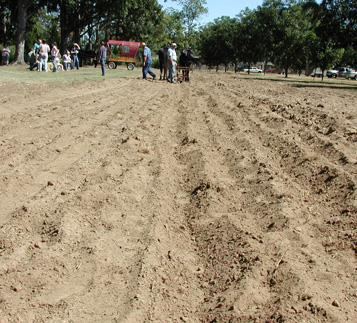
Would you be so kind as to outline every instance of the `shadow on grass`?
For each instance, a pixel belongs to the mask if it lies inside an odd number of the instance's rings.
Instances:
[[[309,79],[297,79],[304,76],[293,75],[292,78],[287,77],[271,77],[268,75],[252,75],[247,74],[241,75],[246,79],[252,79],[264,81],[283,82],[289,83],[292,87],[311,88],[323,88],[336,89],[353,90],[357,90],[357,81],[351,80],[343,80],[345,79],[339,80],[333,79],[333,80],[326,78],[322,81],[321,79],[317,80],[313,78]]]
[[[357,84],[356,86],[344,85],[345,84],[340,85],[322,84],[295,84],[291,86],[302,88],[306,87],[315,88],[323,88],[338,89],[355,90],[357,90]]]

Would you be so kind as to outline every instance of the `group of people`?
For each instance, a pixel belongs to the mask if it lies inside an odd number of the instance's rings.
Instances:
[[[70,67],[72,69],[79,69],[79,65],[78,52],[80,50],[80,46],[76,43],[74,43],[70,51],[67,49],[61,57],[56,41],[52,43],[52,47],[51,50],[45,39],[44,40],[38,39],[29,53],[30,70],[33,71],[37,66],[37,71],[41,72],[43,69],[46,73],[48,70],[48,57],[49,53],[51,54],[53,67],[53,72],[58,72],[59,68],[68,71]],[[104,42],[101,42],[101,46],[99,52],[99,56],[101,67],[102,72],[102,76],[105,76],[105,65],[106,61],[107,49]]]
[[[30,71],[33,71],[36,67],[39,72],[43,71],[48,72],[48,60],[49,54],[51,54],[53,67],[53,72],[58,72],[59,68],[67,71],[75,68],[79,69],[78,51],[80,50],[80,46],[75,42],[69,52],[67,49],[61,57],[56,41],[52,43],[52,48],[48,45],[46,40],[37,39],[38,40],[28,54],[30,66]],[[147,74],[151,75],[155,80],[156,74],[151,70],[152,60],[151,49],[149,48],[144,41],[141,46],[143,50],[142,54],[143,62],[142,73],[143,71],[143,79],[147,80]],[[177,64],[176,43],[172,43],[167,53],[167,64],[169,73],[168,74],[167,81],[174,84],[174,79],[175,69]],[[105,76],[105,68],[107,52],[107,48],[104,42],[101,42],[99,53],[99,59],[101,67],[102,76]],[[2,64],[8,65],[9,61],[9,56],[10,50],[6,44],[5,44],[2,50]]]
[[[169,73],[168,74],[167,81],[170,83],[174,83],[174,79],[175,71],[177,63],[177,57],[176,50],[177,44],[173,42],[167,52],[167,65]],[[153,77],[153,81],[156,77],[156,75],[151,69],[152,59],[151,52],[150,48],[147,46],[145,42],[141,43],[143,51],[142,53],[143,63],[142,73],[143,71],[143,79],[147,80],[147,74],[151,75]]]
[[[48,45],[46,40],[37,39],[38,40],[28,54],[30,66],[30,72],[36,69],[40,72],[43,71],[48,72],[48,62],[49,54],[51,54],[53,67],[52,71],[57,73],[59,69],[67,71],[70,69],[79,69],[78,51],[80,50],[80,46],[76,43],[74,43],[70,51],[67,49],[61,57],[56,41],[52,43],[52,48]],[[156,74],[151,70],[152,60],[151,51],[144,41],[141,45],[143,50],[142,54],[143,62],[143,66],[142,70],[143,74],[143,79],[147,79],[147,74],[151,75],[155,80]],[[174,79],[175,69],[177,64],[176,43],[172,43],[167,53],[167,64],[169,72],[168,74],[167,81],[174,84]],[[101,67],[102,76],[105,76],[105,68],[107,53],[107,48],[104,42],[101,42],[99,53],[99,59]],[[9,56],[10,50],[6,44],[2,49],[2,64],[8,65],[9,61]]]
[[[76,43],[74,43],[70,51],[66,50],[62,57],[61,56],[56,42],[52,42],[52,48],[48,45],[46,40],[37,39],[38,40],[28,54],[30,66],[30,71],[33,71],[36,67],[39,72],[43,71],[48,72],[48,57],[51,53],[53,68],[53,72],[58,72],[59,69],[64,69],[62,70],[68,71],[70,66],[71,70],[75,68],[79,69],[79,65],[78,52],[80,50],[80,46]]]

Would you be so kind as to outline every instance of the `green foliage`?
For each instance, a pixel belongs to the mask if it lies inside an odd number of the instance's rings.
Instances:
[[[356,0],[322,0],[320,4],[312,0],[266,0],[254,10],[245,9],[236,18],[222,17],[200,28],[198,24],[200,17],[207,13],[206,0],[173,0],[181,6],[180,10],[169,9],[164,12],[156,0],[63,0],[59,1],[45,0],[0,0],[0,37],[10,44],[18,44],[19,48],[25,44],[25,54],[31,48],[38,38],[47,38],[49,43],[56,41],[60,46],[61,52],[74,42],[81,42],[81,48],[98,50],[100,40],[113,39],[140,41],[147,42],[154,55],[161,46],[175,41],[178,45],[179,50],[189,46],[211,66],[236,64],[240,62],[251,64],[260,61],[271,61],[285,69],[292,68],[301,69],[306,61],[322,68],[342,63],[356,67],[357,25],[357,11]],[[19,8],[25,9],[21,16]]]
[[[354,68],[355,69],[357,69],[357,50],[351,46],[349,46],[344,52],[340,62],[339,65],[344,66],[350,66]]]
[[[168,42],[166,44],[174,41],[178,44],[180,48],[192,48],[195,52],[198,48],[199,37],[199,33],[200,35],[198,22],[201,16],[207,14],[209,10],[204,6],[207,4],[206,0],[177,0],[176,2],[182,7],[181,10],[178,10],[171,8],[165,11],[166,17],[165,23],[166,27],[166,31],[169,37]]]
[[[234,53],[234,46],[235,48],[234,38],[236,33],[236,29],[237,19],[232,18],[228,17],[221,17],[203,28],[200,34],[199,46],[199,50],[204,61],[211,67],[217,66],[223,63],[226,67],[233,62],[235,56]]]
[[[152,68],[159,69],[160,68],[160,64],[159,59],[153,59],[152,64]]]
[[[277,30],[280,40],[276,45],[274,49],[274,55],[275,59],[274,62],[283,67],[287,77],[287,72],[290,67],[303,64],[305,54],[304,53],[304,36],[307,31],[308,24],[306,23],[301,6],[292,2],[284,5],[280,5],[279,16],[277,23]]]
[[[54,41],[60,44],[60,40],[59,19],[57,14],[52,14],[47,12],[46,8],[43,8],[30,18],[28,26],[28,31],[26,37],[26,41],[25,52],[27,53],[33,46],[38,39],[47,39],[50,45]]]

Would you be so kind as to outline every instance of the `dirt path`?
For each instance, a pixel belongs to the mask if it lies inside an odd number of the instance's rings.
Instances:
[[[44,93],[18,84],[11,93],[5,85],[0,85],[1,169],[0,193],[0,322],[300,322],[354,322],[357,316],[356,269],[356,229],[357,129],[356,94],[333,88],[293,86],[289,83],[241,78],[235,75],[212,75],[195,73],[190,83],[173,85],[158,81],[148,82],[133,78],[78,85],[70,92],[65,87]]]

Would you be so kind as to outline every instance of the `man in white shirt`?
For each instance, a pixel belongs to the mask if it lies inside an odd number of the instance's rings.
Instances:
[[[171,83],[174,83],[174,80],[175,68],[177,64],[176,62],[177,60],[177,55],[175,49],[177,45],[175,44],[177,43],[172,43],[171,47],[169,48],[167,53],[168,65],[169,72],[168,76],[167,81]]]
[[[40,59],[39,64],[39,72],[43,71],[42,70],[42,67],[44,67],[44,71],[47,72],[47,68],[48,54],[50,52],[50,48],[46,41],[47,40],[43,40],[42,44],[40,45],[39,52]]]

